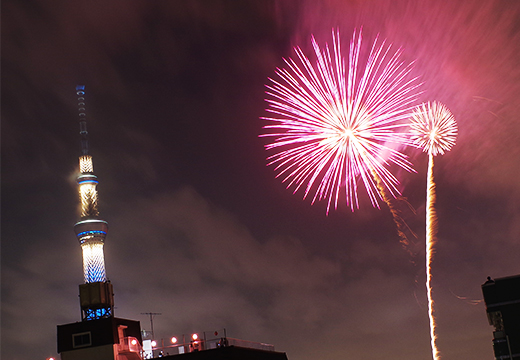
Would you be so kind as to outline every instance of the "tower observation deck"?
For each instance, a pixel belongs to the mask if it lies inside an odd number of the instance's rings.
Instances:
[[[112,285],[107,280],[104,257],[104,244],[108,228],[108,222],[99,219],[97,186],[98,181],[94,173],[92,157],[89,153],[85,103],[85,88],[82,84],[75,88],[78,99],[78,106],[81,141],[81,154],[79,158],[79,174],[77,179],[80,202],[80,220],[75,224],[74,229],[82,250],[83,264],[84,284],[80,285],[80,299],[83,321],[104,318],[113,316],[113,292]]]

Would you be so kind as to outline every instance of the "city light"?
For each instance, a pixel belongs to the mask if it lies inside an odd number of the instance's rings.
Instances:
[[[198,334],[194,333],[192,336],[193,341],[194,340],[197,340],[198,338]]]
[[[178,340],[176,337],[172,337],[171,339],[171,343],[174,344],[176,344]]]

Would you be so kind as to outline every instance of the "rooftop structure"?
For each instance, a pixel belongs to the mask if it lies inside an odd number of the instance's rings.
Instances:
[[[258,349],[241,347],[231,345],[229,346],[220,347],[201,351],[194,351],[187,353],[175,355],[164,355],[159,358],[161,359],[168,360],[286,360],[288,359],[285,353]]]
[[[143,350],[143,359],[153,359],[157,357],[162,357],[176,356],[175,359],[182,360],[186,354],[192,353],[207,352],[214,355],[199,355],[203,357],[207,356],[219,358],[220,354],[234,354],[238,353],[243,354],[257,354],[262,358],[262,354],[267,354],[263,359],[275,359],[279,356],[286,360],[286,353],[275,352],[274,345],[263,343],[243,340],[227,336],[226,329],[217,329],[219,330],[199,333],[194,333],[189,336],[185,335],[186,334],[174,336],[168,339],[154,340],[150,339],[146,336],[143,336]],[[229,347],[240,349],[247,349],[247,351],[237,350],[228,350],[228,352],[218,352],[214,350]]]
[[[493,347],[496,360],[507,360],[520,359],[520,275],[494,279],[489,278],[482,286],[482,290],[486,307],[489,324],[494,327],[493,338]]]

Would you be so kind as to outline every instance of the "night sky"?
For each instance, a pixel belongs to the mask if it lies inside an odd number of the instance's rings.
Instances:
[[[492,327],[488,324],[480,286],[487,278],[520,274],[520,2],[515,0],[461,1],[444,0],[168,1],[121,1],[7,0],[2,2],[2,351],[3,360],[40,359],[56,355],[56,325],[81,321],[77,286],[83,282],[81,250],[72,229],[79,216],[75,178],[80,147],[75,85],[85,84],[90,147],[99,184],[101,218],[110,223],[105,248],[106,273],[115,287],[115,316],[139,320],[143,329],[151,329],[146,312],[160,312],[154,322],[156,339],[224,328],[230,337],[273,344],[291,360],[388,359],[431,359],[425,283],[425,203],[427,155],[413,148],[404,149],[418,173],[394,169],[402,192],[417,214],[400,201],[401,216],[418,236],[403,249],[388,208],[375,209],[361,192],[360,209],[353,212],[344,204],[326,216],[326,201],[311,205],[300,192],[293,195],[267,165],[266,139],[257,137],[266,123],[265,85],[297,45],[311,56],[311,33],[321,44],[331,40],[331,28],[339,28],[346,45],[354,29],[362,27],[366,46],[378,35],[402,50],[405,61],[416,61],[414,70],[424,84],[420,101],[441,101],[453,111],[460,129],[456,147],[435,161],[439,225],[432,281],[438,327],[438,345],[443,359],[492,359]]]

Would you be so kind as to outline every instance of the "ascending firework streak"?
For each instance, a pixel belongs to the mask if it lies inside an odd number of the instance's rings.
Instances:
[[[295,48],[299,63],[291,59],[285,60],[289,69],[276,69],[281,81],[271,80],[267,93],[271,98],[266,100],[269,104],[268,111],[278,116],[264,119],[275,123],[263,128],[277,130],[260,136],[276,138],[273,142],[265,146],[267,150],[276,149],[277,153],[269,157],[269,165],[276,164],[277,177],[283,176],[283,182],[288,182],[287,188],[294,187],[294,192],[305,186],[304,199],[311,191],[315,191],[312,203],[318,200],[327,199],[327,214],[332,203],[337,208],[341,188],[345,186],[345,198],[352,211],[359,207],[357,191],[358,180],[362,181],[373,206],[378,208],[378,183],[394,197],[399,193],[396,186],[399,182],[388,169],[391,162],[409,171],[414,171],[405,156],[394,148],[410,142],[403,129],[402,121],[408,118],[413,109],[412,104],[419,96],[417,78],[410,78],[411,64],[405,65],[400,59],[401,49],[392,53],[384,41],[379,46],[377,38],[372,46],[364,67],[360,63],[362,35],[354,33],[351,41],[347,67],[341,53],[339,32],[332,32],[333,46],[332,52],[327,45],[322,50],[312,36],[312,43],[317,60],[313,65],[299,47]]]
[[[425,152],[429,154],[429,160],[427,180],[426,235],[426,260],[427,278],[426,283],[430,324],[430,333],[432,352],[434,360],[440,359],[439,352],[436,345],[436,337],[434,311],[434,303],[432,298],[431,277],[431,267],[434,251],[435,238],[437,227],[437,218],[434,205],[436,200],[435,185],[433,173],[434,164],[433,157],[439,154],[443,154],[454,146],[458,131],[455,119],[449,109],[440,103],[435,102],[420,105],[415,111],[412,116],[411,127],[411,140]]]

